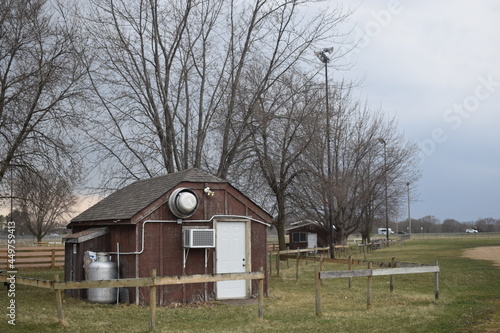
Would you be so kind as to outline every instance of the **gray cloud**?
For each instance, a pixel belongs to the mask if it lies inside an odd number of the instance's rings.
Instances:
[[[494,1],[412,1],[388,1],[370,0],[362,3],[349,23],[356,23],[359,32],[378,23],[379,27],[375,34],[373,30],[366,42],[350,56],[355,65],[350,72],[345,72],[341,75],[353,78],[366,76],[364,83],[359,88],[360,96],[366,97],[370,104],[381,105],[386,112],[398,117],[401,130],[422,146],[424,160],[422,164],[423,177],[418,189],[420,201],[413,203],[413,213],[416,218],[431,214],[441,219],[454,218],[460,221],[474,220],[480,217],[500,218],[498,187],[500,187],[500,132],[497,128],[500,123],[500,45],[496,42],[500,24],[500,4]],[[401,10],[389,17],[384,16],[395,3]]]

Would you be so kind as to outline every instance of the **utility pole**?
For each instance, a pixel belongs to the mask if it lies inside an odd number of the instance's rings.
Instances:
[[[333,231],[334,227],[333,220],[333,204],[334,206],[332,195],[332,160],[330,136],[331,134],[329,99],[328,71],[328,67],[327,65],[330,60],[326,53],[333,53],[333,47],[330,48],[325,48],[318,52],[315,52],[315,54],[324,65],[325,71],[325,87],[326,117],[326,126],[327,154],[327,174],[328,178],[327,183],[328,193],[327,191],[328,211],[328,217],[329,235],[331,254],[331,258],[335,257],[334,251],[335,247],[334,242]]]
[[[411,239],[411,222],[410,205],[410,182],[407,182],[406,184],[407,188],[408,200],[408,214],[409,232],[409,236]]]
[[[389,237],[390,231],[389,233],[388,216],[388,192],[387,171],[387,159],[386,142],[383,138],[379,138],[379,143],[380,141],[383,145],[384,149],[384,162],[385,190],[385,218],[386,232],[387,246],[389,246]]]

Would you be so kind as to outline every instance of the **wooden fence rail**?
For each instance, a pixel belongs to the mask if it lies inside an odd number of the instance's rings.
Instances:
[[[62,307],[62,300],[61,291],[68,289],[106,288],[123,287],[150,287],[150,305],[150,317],[149,326],[151,330],[155,328],[156,298],[156,286],[169,285],[213,282],[239,280],[258,280],[258,317],[263,319],[264,305],[264,283],[265,275],[262,267],[258,272],[218,274],[210,275],[210,274],[183,276],[169,276],[157,277],[155,268],[151,272],[151,276],[144,278],[131,278],[106,280],[69,281],[59,281],[59,276],[55,275],[54,281],[15,276],[15,284],[19,284],[55,290],[58,319],[61,323],[64,319],[64,315]],[[12,283],[11,277],[7,275],[0,275],[0,282]]]
[[[329,249],[329,247],[317,247],[315,248],[306,248],[290,250],[282,250],[270,251],[272,255],[273,254],[290,254],[314,252],[321,251],[328,251]]]
[[[269,261],[268,259],[269,267],[269,274],[272,275],[272,256],[276,254],[276,266],[277,276],[281,275],[280,274],[280,263],[281,258],[286,258],[285,256],[287,255],[294,254],[298,255],[304,253],[306,254],[312,252],[316,253],[319,252],[324,251],[328,251],[330,247],[321,247],[319,248],[308,248],[304,249],[286,250],[269,251]]]
[[[299,249],[293,250],[269,251],[269,271],[272,276],[272,256],[275,255],[276,265],[276,273],[278,277],[280,274],[280,261],[286,259],[288,264],[288,259],[292,259],[310,261],[320,261],[321,265],[324,263],[337,263],[349,265],[358,264],[366,264],[369,262],[365,260],[352,259],[351,254],[346,258],[329,258],[322,256],[317,256],[317,253],[328,251],[330,247],[321,247],[319,248]],[[413,267],[424,266],[421,264],[407,263],[375,262],[372,263],[376,266],[383,267],[395,267],[399,266],[408,267]],[[313,252],[315,256],[306,255]],[[307,254],[304,256],[298,256],[298,254]]]
[[[429,265],[417,263],[401,262],[397,262],[394,256],[390,262],[377,262],[355,259],[350,256],[346,259],[340,258],[331,259],[322,255],[306,256],[301,255],[295,250],[291,250],[298,254],[294,255],[290,254],[284,254],[276,255],[276,263],[277,277],[280,273],[279,266],[280,268],[280,260],[286,259],[287,260],[292,259],[296,260],[296,277],[298,280],[299,272],[299,261],[306,261],[306,265],[308,261],[319,262],[320,267],[320,271],[323,271],[323,263],[330,263],[343,264],[348,266],[349,271],[351,271],[353,265],[365,265],[371,262],[376,267],[400,268],[417,267],[425,267]],[[352,277],[349,277],[349,288],[351,285]],[[270,263],[270,275],[272,275],[272,266]],[[391,291],[393,287],[393,283],[391,281]],[[271,262],[271,254],[268,261]],[[304,250],[299,252],[305,252]]]
[[[371,309],[371,294],[372,276],[391,276],[391,294],[393,290],[393,282],[392,277],[393,275],[426,273],[435,273],[435,301],[439,300],[439,276],[440,268],[437,261],[436,261],[434,266],[428,266],[389,268],[373,269],[373,264],[371,261],[368,265],[368,269],[360,270],[334,271],[320,271],[319,265],[317,265],[315,276],[316,315],[322,315],[321,304],[321,279],[343,278],[364,277],[368,277],[367,304],[367,309]]]
[[[44,242],[28,241],[16,241],[16,246],[23,247],[64,247],[64,243],[60,241],[48,241]],[[9,245],[8,241],[0,241],[0,248],[4,247],[8,247]]]
[[[10,248],[11,251],[14,250],[14,255],[9,253],[9,248],[0,248],[0,270],[9,268],[13,264],[17,269],[22,268],[31,268],[35,267],[44,268],[52,268],[64,266],[64,247],[58,246],[53,247],[20,247]]]

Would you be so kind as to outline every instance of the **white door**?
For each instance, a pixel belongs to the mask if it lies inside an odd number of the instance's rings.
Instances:
[[[237,273],[246,272],[246,251],[245,222],[217,222],[217,230],[216,253],[217,267],[216,274],[227,273]],[[217,282],[217,299],[246,298],[246,280],[238,280],[236,281],[225,281]]]
[[[317,246],[317,234],[315,233],[308,233],[307,238],[307,248],[316,248]]]

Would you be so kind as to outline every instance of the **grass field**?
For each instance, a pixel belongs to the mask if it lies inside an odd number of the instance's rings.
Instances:
[[[156,332],[399,332],[500,332],[500,270],[487,261],[467,259],[461,256],[463,250],[480,246],[500,246],[500,235],[484,237],[454,237],[416,238],[401,245],[369,253],[367,259],[375,261],[390,261],[393,256],[399,261],[433,264],[437,259],[441,267],[440,280],[440,300],[434,302],[434,274],[395,275],[395,292],[389,294],[389,277],[373,277],[372,310],[366,310],[367,278],[354,278],[352,289],[347,289],[347,279],[324,280],[322,290],[322,317],[315,317],[314,264],[300,263],[300,280],[295,281],[295,263],[293,259],[288,269],[283,261],[281,268],[281,276],[277,278],[275,268],[270,281],[270,295],[265,301],[264,320],[257,319],[257,305],[245,305],[235,306],[217,302],[185,306],[180,305],[157,309]],[[148,332],[149,308],[133,305],[96,305],[64,296],[64,306],[65,321],[63,325],[57,322],[54,292],[46,289],[16,285],[16,326],[8,325],[7,311],[8,299],[5,291],[0,294],[0,307],[5,314],[0,322],[0,332]],[[54,274],[62,271],[20,271],[19,276],[29,276],[53,280]],[[345,270],[346,266],[335,264],[326,264],[323,270]],[[364,269],[366,266],[355,266],[354,269]],[[355,259],[363,259],[360,253]]]

